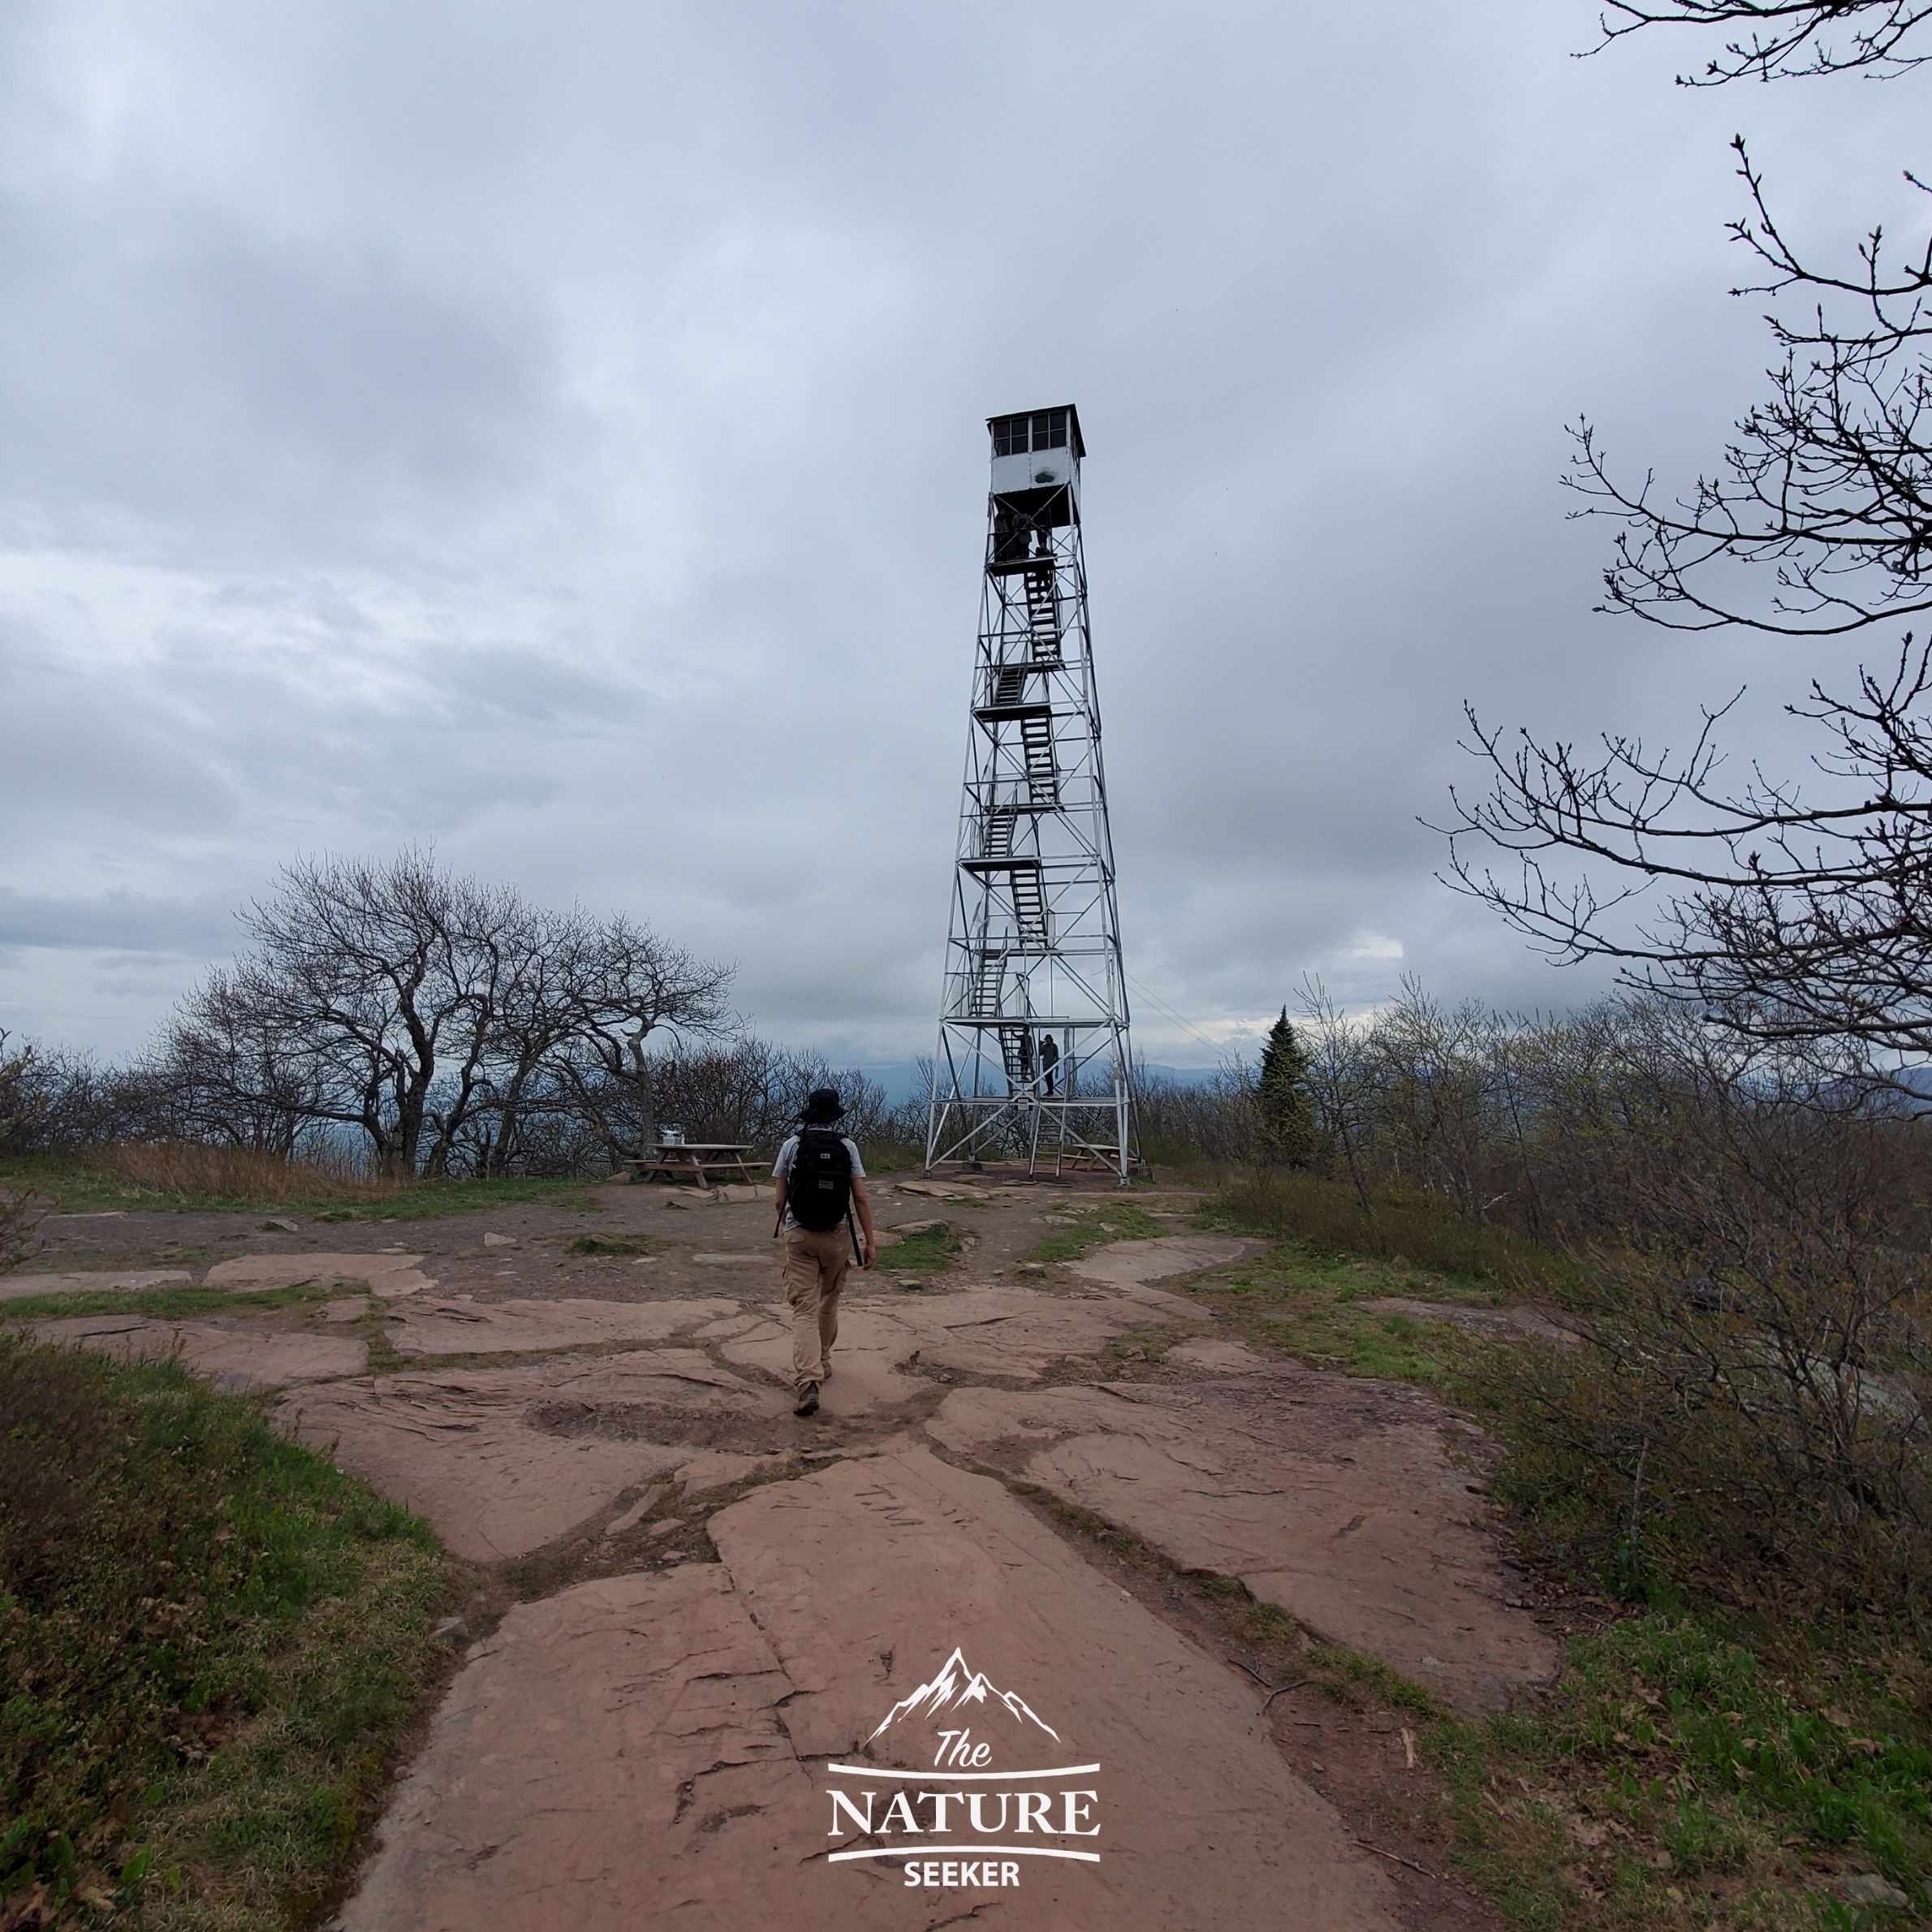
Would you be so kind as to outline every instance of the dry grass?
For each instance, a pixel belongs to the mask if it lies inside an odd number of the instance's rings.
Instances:
[[[71,1212],[101,1210],[234,1212],[282,1211],[321,1221],[413,1218],[534,1202],[592,1212],[603,1205],[581,1181],[515,1177],[488,1179],[433,1180],[374,1174],[353,1154],[326,1151],[285,1160],[271,1154],[196,1142],[123,1142],[66,1156],[16,1157],[0,1162],[0,1196],[31,1193],[40,1205]]]
[[[363,1162],[344,1153],[316,1152],[287,1160],[266,1152],[190,1142],[123,1143],[88,1157],[84,1164],[94,1171],[149,1193],[272,1204],[318,1200],[369,1202],[393,1199],[412,1184],[392,1176],[372,1175]]]

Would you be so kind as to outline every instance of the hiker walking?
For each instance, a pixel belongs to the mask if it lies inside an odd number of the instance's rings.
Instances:
[[[795,1413],[805,1417],[817,1411],[821,1385],[830,1374],[830,1355],[837,1335],[839,1298],[851,1258],[869,1269],[876,1253],[873,1225],[858,1146],[835,1128],[845,1110],[835,1089],[821,1088],[810,1092],[799,1117],[799,1128],[782,1145],[774,1166],[774,1203],[785,1236],[784,1279],[792,1316]],[[851,1224],[855,1208],[864,1245]]]

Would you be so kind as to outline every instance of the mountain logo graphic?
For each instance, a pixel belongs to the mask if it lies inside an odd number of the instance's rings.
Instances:
[[[950,1711],[1003,1710],[1017,1722],[1032,1724],[1057,1743],[1059,1736],[1016,1693],[999,1690],[985,1675],[968,1666],[960,1650],[955,1647],[934,1677],[896,1704],[866,1741],[870,1744],[903,1719],[933,1717]]]

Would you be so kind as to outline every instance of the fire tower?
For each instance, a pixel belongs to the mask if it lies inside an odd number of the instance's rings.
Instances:
[[[1129,1030],[1088,615],[1080,509],[1083,437],[1072,406],[990,419],[991,473],[984,580],[940,1027],[929,1121],[926,1163],[1020,1158],[1032,1171],[1100,1167],[1126,1179],[1140,1163],[1132,1094]]]

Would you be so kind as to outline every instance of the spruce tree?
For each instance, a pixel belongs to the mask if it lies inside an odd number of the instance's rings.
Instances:
[[[1263,1141],[1269,1159],[1294,1167],[1307,1167],[1313,1162],[1317,1140],[1314,1117],[1309,1092],[1307,1056],[1284,1007],[1268,1037],[1262,1053],[1257,1095]]]

